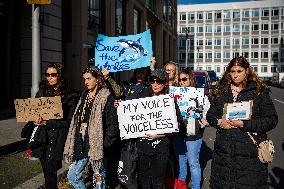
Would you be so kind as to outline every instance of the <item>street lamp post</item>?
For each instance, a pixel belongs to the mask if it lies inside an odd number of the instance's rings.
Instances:
[[[187,68],[188,64],[188,28],[186,28],[186,55],[185,60],[186,58],[185,64],[185,68]]]
[[[199,51],[200,47],[197,47],[197,60],[196,58],[197,64],[197,68],[199,71]]]

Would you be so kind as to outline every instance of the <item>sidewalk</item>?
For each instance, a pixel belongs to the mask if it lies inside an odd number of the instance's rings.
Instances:
[[[10,154],[17,153],[25,150],[26,148],[26,140],[22,138],[21,137],[21,131],[25,124],[26,123],[17,123],[15,117],[11,117],[11,114],[9,114],[8,119],[6,115],[4,119],[2,114],[0,122],[0,157],[3,156]],[[41,173],[34,177],[15,187],[17,189],[31,189],[44,188],[44,177],[42,171]],[[58,178],[60,179],[64,179],[68,169],[68,165],[63,163],[63,167],[58,171]]]

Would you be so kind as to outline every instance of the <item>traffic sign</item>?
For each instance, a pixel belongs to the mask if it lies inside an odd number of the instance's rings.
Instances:
[[[51,0],[27,0],[27,3],[30,4],[51,4]]]

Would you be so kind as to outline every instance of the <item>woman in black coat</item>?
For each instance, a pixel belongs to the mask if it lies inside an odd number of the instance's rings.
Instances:
[[[43,171],[45,179],[45,187],[48,189],[53,189],[57,188],[57,170],[61,168],[62,164],[63,153],[65,141],[67,136],[69,125],[71,121],[73,113],[76,107],[77,102],[79,95],[75,92],[71,90],[68,86],[63,74],[63,66],[58,63],[49,63],[45,71],[45,78],[40,84],[40,88],[36,96],[37,97],[49,97],[60,96],[61,98],[63,113],[63,118],[61,119],[43,120],[43,117],[39,117],[32,123],[35,125],[40,127],[41,131],[40,138],[41,136],[41,143],[36,145],[32,147],[32,156],[40,159],[41,164]]]
[[[243,57],[238,57],[231,60],[222,78],[217,85],[215,93],[215,98],[212,102],[209,110],[207,114],[207,119],[210,125],[217,129],[212,163],[210,183],[210,187],[216,189],[224,188],[249,189],[261,189],[268,188],[267,180],[268,176],[267,164],[261,163],[258,157],[258,152],[257,147],[247,133],[257,133],[255,139],[260,140],[266,137],[266,133],[276,127],[278,119],[276,111],[272,101],[269,95],[270,90],[263,84],[252,70],[247,60]],[[223,112],[224,104],[229,103],[245,101],[253,100],[252,114],[250,120],[238,120],[232,121],[224,119]]]

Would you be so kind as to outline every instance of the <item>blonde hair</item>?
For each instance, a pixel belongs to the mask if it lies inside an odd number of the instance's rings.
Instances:
[[[179,73],[179,67],[177,63],[173,61],[170,61],[164,65],[164,69],[166,70],[166,67],[169,65],[174,65],[175,67],[175,77],[174,82],[177,83],[178,83]]]

